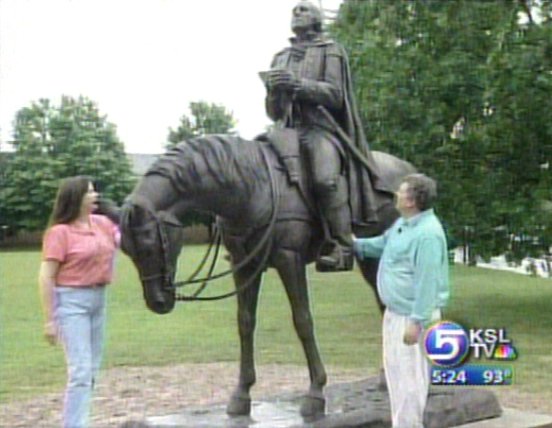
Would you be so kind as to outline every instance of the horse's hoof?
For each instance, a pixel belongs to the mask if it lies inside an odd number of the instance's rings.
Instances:
[[[301,417],[308,417],[306,418],[314,417],[325,414],[325,397],[321,396],[306,395],[303,399],[300,410]]]
[[[250,414],[251,408],[251,399],[248,397],[236,395],[232,395],[229,403],[228,403],[226,411],[228,415],[235,416],[246,416]]]
[[[385,374],[384,369],[381,369],[379,374],[378,379],[377,387],[379,391],[387,391],[387,385],[386,378]]]

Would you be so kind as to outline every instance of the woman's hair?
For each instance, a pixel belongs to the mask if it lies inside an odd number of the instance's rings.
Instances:
[[[62,224],[66,224],[76,220],[79,214],[82,201],[84,196],[88,192],[89,184],[93,182],[90,177],[84,176],[76,176],[64,179],[60,185],[56,197],[52,213],[50,218],[49,225]]]

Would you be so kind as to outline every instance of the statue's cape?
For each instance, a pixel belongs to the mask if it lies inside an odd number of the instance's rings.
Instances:
[[[380,174],[378,166],[374,159],[365,135],[358,110],[356,105],[356,101],[353,90],[352,79],[349,64],[345,52],[342,48],[344,59],[341,63],[343,68],[342,73],[344,79],[345,97],[344,95],[345,107],[342,117],[336,118],[341,127],[350,138],[352,143],[364,157],[365,162],[370,168],[366,168],[355,156],[349,156],[349,172],[350,204],[353,216],[353,222],[358,223],[362,223],[367,216],[366,212],[369,199],[366,192],[367,186],[372,185],[372,189],[392,193],[395,189],[391,188],[391,184],[386,182]]]
[[[358,111],[354,94],[351,73],[346,52],[342,46],[330,40],[323,40],[319,39],[309,43],[305,56],[305,66],[301,68],[305,74],[299,77],[315,78],[320,75],[327,55],[334,55],[341,58],[342,87],[344,91],[344,107],[341,112],[328,111],[349,139],[349,143],[341,142],[343,148],[347,154],[346,158],[349,188],[349,200],[354,224],[361,224],[371,217],[368,213],[370,207],[369,186],[378,191],[392,193],[395,189],[380,175],[378,166],[373,157],[366,139]],[[292,47],[286,47],[275,56],[290,55]],[[354,145],[356,154],[352,153],[348,146],[350,144]],[[363,156],[363,161],[358,160],[358,155]]]

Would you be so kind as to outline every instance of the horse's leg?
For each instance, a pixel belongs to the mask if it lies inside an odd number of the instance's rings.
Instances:
[[[382,315],[385,307],[382,302],[379,296],[377,289],[377,274],[379,259],[368,259],[359,261],[357,258],[357,262],[360,268],[362,274],[364,278],[368,283],[374,293],[380,312]]]
[[[364,278],[368,283],[373,291],[377,302],[380,313],[383,317],[383,314],[385,307],[379,296],[377,289],[377,274],[379,259],[369,259],[360,261],[357,259],[358,264],[360,268],[362,274]],[[381,367],[379,375],[379,389],[384,390],[387,388],[385,374],[383,367],[382,369]]]
[[[306,274],[306,266],[302,255],[298,252],[284,249],[280,249],[275,257],[274,264],[284,285],[291,305],[294,326],[302,344],[309,368],[310,384],[309,392],[305,395],[301,407],[301,416],[312,416],[324,413],[325,407],[325,400],[323,390],[327,380],[327,376],[319,352],[315,337],[312,316],[310,311],[308,289]]]
[[[254,356],[254,332],[256,324],[256,313],[260,286],[262,274],[259,274],[245,290],[237,295],[238,305],[237,319],[240,342],[240,357],[239,380],[238,384],[231,396],[230,400],[227,406],[227,413],[230,415],[250,415],[251,406],[250,389],[256,380]],[[236,287],[241,287],[246,281],[251,280],[254,273],[257,267],[249,265],[238,271],[234,276]]]

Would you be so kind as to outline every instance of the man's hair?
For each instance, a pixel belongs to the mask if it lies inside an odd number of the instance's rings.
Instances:
[[[408,191],[409,195],[414,201],[417,207],[420,211],[424,211],[433,207],[435,199],[437,198],[437,186],[435,180],[423,174],[418,173],[414,174],[410,174],[401,181],[408,184]]]
[[[64,179],[61,183],[57,193],[49,224],[51,225],[60,224],[67,224],[77,219],[80,212],[80,208],[84,195],[88,192],[89,184],[93,182],[91,178],[86,176],[77,176]]]

